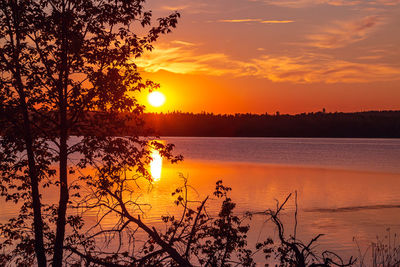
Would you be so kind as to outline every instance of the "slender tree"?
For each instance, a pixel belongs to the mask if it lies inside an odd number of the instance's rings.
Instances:
[[[144,108],[135,100],[135,92],[154,88],[159,85],[142,80],[134,60],[145,51],[152,49],[152,44],[162,34],[168,33],[176,25],[179,14],[174,13],[167,17],[158,19],[157,26],[150,26],[152,13],[144,9],[144,0],[0,0],[0,58],[1,143],[0,156],[1,194],[21,206],[19,217],[11,220],[0,228],[5,240],[3,246],[9,245],[15,250],[6,259],[18,263],[29,264],[36,261],[39,266],[46,266],[49,260],[53,266],[62,266],[66,236],[66,226],[73,223],[67,213],[67,207],[71,202],[70,191],[78,187],[71,182],[70,176],[74,171],[68,162],[73,154],[80,154],[82,159],[77,168],[86,168],[99,150],[113,151],[115,157],[124,159],[125,166],[148,176],[144,165],[151,159],[146,142],[135,135]],[[41,189],[50,186],[59,186],[59,203],[42,203]],[[159,146],[168,157],[172,146]],[[125,138],[110,137],[128,133],[132,136]],[[70,136],[83,135],[73,143]],[[33,230],[29,231],[29,220],[33,219]],[[35,251],[36,259],[26,256]]]

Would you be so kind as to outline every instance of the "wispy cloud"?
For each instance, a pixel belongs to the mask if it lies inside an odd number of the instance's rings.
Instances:
[[[217,76],[230,74],[228,75],[240,76],[246,73],[250,75],[255,75],[257,71],[255,68],[253,63],[248,63],[231,59],[229,56],[223,53],[218,53],[196,54],[191,50],[186,49],[183,47],[176,47],[162,48],[160,47],[155,49],[149,54],[145,55],[142,57],[134,60],[135,63],[146,72],[156,72],[162,70],[174,73],[183,74],[205,74]]]
[[[219,22],[235,23],[248,22],[259,22],[262,20],[258,19],[228,19],[230,20],[226,19],[228,20],[219,20]]]
[[[251,22],[267,24],[283,24],[296,22],[293,20],[272,20],[254,19],[226,19],[224,20],[220,20],[217,22],[234,23],[247,23]]]
[[[316,47],[323,48],[336,48],[343,47],[356,42],[366,39],[369,34],[379,25],[383,23],[382,19],[376,16],[369,16],[361,19],[344,22],[337,22],[332,26],[324,27],[320,29],[321,33],[309,35],[307,37],[310,41],[309,45]]]
[[[169,11],[178,11],[186,9],[190,6],[188,5],[181,5],[177,6],[162,6],[161,9]]]
[[[179,45],[188,46],[196,46],[197,44],[190,42],[178,40],[173,40],[171,43]]]
[[[380,59],[384,56],[378,55],[369,55],[367,56],[363,56],[357,57],[357,59],[362,60],[375,60]]]
[[[379,5],[394,6],[400,4],[400,0],[378,0],[374,1],[369,1],[369,4],[372,5]]]
[[[212,4],[207,1],[187,0],[169,0],[171,1],[163,0],[155,0],[153,1],[160,2],[157,9],[160,9],[166,11],[184,11],[185,14],[213,14],[218,12],[213,6]]]
[[[325,4],[335,6],[353,6],[358,5],[362,3],[362,1],[356,0],[327,0],[323,1],[320,1],[321,4]]]
[[[325,4],[337,6],[342,5],[347,6],[351,6],[356,5],[360,3],[360,1],[354,0],[249,0],[252,1],[259,1],[267,3],[267,4],[279,6],[294,8],[300,8],[307,7],[312,5],[316,5]]]
[[[291,20],[265,20],[261,21],[261,23],[266,24],[281,24],[292,23],[295,21]]]
[[[226,75],[230,75],[238,77],[243,76],[250,76],[264,78],[276,82],[309,83],[352,83],[396,80],[400,80],[400,69],[383,64],[369,63],[360,63],[338,60],[332,57],[320,55],[309,55],[297,57],[264,55],[246,61],[234,59],[223,53],[196,54],[197,51],[181,45],[181,47],[158,47],[150,54],[148,54],[141,58],[135,59],[135,63],[146,72],[156,72],[162,70],[174,73],[185,74]]]
[[[258,74],[272,81],[279,82],[310,83],[359,83],[379,81],[398,80],[400,79],[396,73],[399,73],[400,69],[384,65],[376,64],[365,64],[327,58],[323,60],[313,57],[276,57],[264,56],[253,61],[259,66],[260,70]]]
[[[263,2],[272,5],[287,7],[296,8],[301,8],[313,5],[321,5],[344,6],[353,6],[360,5],[377,6],[381,5],[382,6],[392,6],[400,4],[400,0],[374,0],[376,1],[370,0],[248,0],[254,2]]]

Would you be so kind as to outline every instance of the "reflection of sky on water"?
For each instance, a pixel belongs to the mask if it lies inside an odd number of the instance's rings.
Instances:
[[[350,138],[262,138],[198,137],[164,137],[168,142],[175,144],[175,152],[184,155],[185,159],[231,162],[258,163],[314,167],[320,167],[332,169],[338,169],[367,171],[388,172],[400,174],[400,139],[372,139]]]
[[[232,188],[231,197],[237,205],[235,211],[241,215],[248,211],[256,212],[276,208],[276,200],[283,201],[286,196],[294,191],[298,191],[299,218],[298,236],[307,242],[320,233],[325,234],[319,243],[319,249],[330,249],[342,255],[349,256],[357,256],[357,248],[352,237],[357,239],[362,249],[366,249],[375,240],[377,235],[384,238],[387,227],[391,228],[392,233],[400,233],[400,209],[396,208],[368,209],[352,209],[351,207],[373,207],[377,205],[388,206],[397,206],[400,198],[400,174],[321,168],[316,168],[261,164],[187,160],[177,165],[164,164],[163,169],[163,179],[155,185],[148,199],[154,203],[153,208],[149,213],[147,219],[155,222],[162,214],[175,212],[170,194],[176,187],[183,184],[177,173],[182,173],[189,178],[188,182],[196,191],[190,190],[192,199],[200,200],[209,195],[211,199],[207,210],[212,214],[217,214],[221,204],[211,198],[217,180],[223,180],[224,184]],[[276,231],[264,216],[254,216],[251,223],[253,230],[249,235],[251,240],[255,241],[268,236],[276,236]],[[294,220],[294,201],[290,201],[282,215],[287,231],[287,235],[291,233]],[[319,212],[314,210],[323,209],[338,209],[339,211],[331,212]],[[338,212],[344,207],[350,207],[347,212]]]

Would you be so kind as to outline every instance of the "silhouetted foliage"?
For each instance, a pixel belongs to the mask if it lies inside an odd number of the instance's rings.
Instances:
[[[65,249],[79,239],[78,231],[81,227],[81,218],[67,215],[67,208],[79,194],[80,184],[71,181],[72,174],[102,160],[112,169],[114,164],[121,164],[127,169],[132,169],[149,178],[144,166],[150,161],[148,142],[135,136],[127,138],[111,138],[109,132],[129,127],[126,122],[131,120],[131,125],[142,124],[138,117],[143,111],[143,106],[139,105],[133,96],[136,91],[156,89],[158,84],[148,81],[143,81],[134,62],[144,51],[152,49],[152,44],[160,35],[170,32],[176,25],[179,14],[174,13],[167,17],[158,19],[156,26],[150,26],[152,13],[144,8],[144,0],[0,0],[0,120],[1,124],[0,169],[0,194],[20,206],[19,216],[0,226],[2,237],[1,251],[6,251],[1,259],[12,265],[31,265],[36,262],[40,266],[46,266],[49,261],[54,266],[61,266]],[[41,196],[47,186],[52,190],[59,189],[59,203],[45,203]],[[158,145],[164,156],[171,158],[172,145]],[[76,131],[87,134],[75,142],[68,142]],[[81,156],[79,164],[69,164],[73,154]],[[119,116],[125,112],[130,116]],[[143,32],[142,36],[137,35],[139,31]],[[73,235],[66,235],[71,230]],[[94,116],[88,117],[93,112]]]
[[[266,265],[272,264],[282,266],[350,266],[356,262],[351,259],[346,263],[337,255],[331,252],[325,251],[321,256],[314,251],[312,246],[316,243],[320,235],[313,239],[306,245],[294,235],[287,239],[284,234],[284,227],[280,220],[280,214],[291,195],[289,195],[281,205],[277,204],[276,210],[269,209],[257,215],[262,215],[276,227],[279,233],[279,239],[274,242],[271,238],[255,244],[248,244],[249,223],[254,214],[247,214],[240,216],[234,212],[236,205],[229,196],[230,188],[226,186],[219,180],[216,185],[212,200],[220,202],[220,208],[218,214],[211,214],[207,212],[209,197],[201,201],[188,199],[190,187],[186,178],[182,176],[184,182],[183,186],[177,188],[172,194],[175,198],[175,203],[181,210],[175,215],[161,216],[165,226],[157,228],[148,226],[142,220],[140,215],[135,216],[131,211],[140,205],[132,200],[138,193],[127,185],[128,179],[122,183],[118,181],[112,186],[111,176],[97,184],[98,188],[81,203],[95,203],[92,207],[97,209],[100,205],[103,209],[101,220],[105,219],[113,211],[121,214],[120,220],[113,229],[91,234],[92,228],[79,238],[80,242],[69,248],[76,257],[69,258],[68,264],[73,265],[89,264],[103,266],[213,266],[217,267],[230,266],[256,266],[255,254],[264,254]],[[98,238],[100,234],[120,245],[117,249],[105,254],[103,250],[98,250]],[[128,238],[138,233],[137,227],[141,228],[149,237],[144,243],[134,249],[130,245],[136,241]],[[122,199],[123,192],[127,193],[131,198]],[[124,187],[118,186],[125,183]],[[115,188],[115,192],[109,188]]]
[[[290,198],[292,194],[289,194],[282,204],[277,203],[277,206],[275,210],[268,209],[263,213],[268,216],[277,228],[280,245],[275,249],[275,254],[280,263],[279,266],[292,266],[303,267],[308,266],[312,267],[323,266],[352,266],[357,261],[351,257],[346,263],[340,256],[333,252],[324,250],[319,256],[313,249],[313,247],[318,240],[324,234],[319,234],[307,243],[303,242],[296,237],[297,227],[297,192],[296,195],[296,205],[295,220],[294,233],[288,237],[285,234],[285,229],[279,215]]]
[[[398,240],[398,235],[391,233],[391,228],[386,229],[387,234],[382,239],[377,236],[375,241],[371,242],[371,245],[364,250],[366,251],[362,251],[356,239],[353,238],[357,245],[359,254],[358,259],[359,257],[358,266],[361,267],[365,267],[369,266],[374,267],[400,267],[400,246]],[[368,258],[370,252],[372,258]]]

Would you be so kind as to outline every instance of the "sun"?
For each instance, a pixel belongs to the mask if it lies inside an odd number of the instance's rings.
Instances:
[[[154,107],[158,107],[162,106],[165,102],[166,99],[163,93],[156,91],[154,91],[148,95],[148,102]]]

